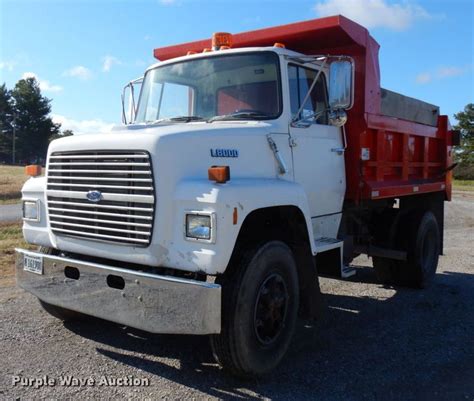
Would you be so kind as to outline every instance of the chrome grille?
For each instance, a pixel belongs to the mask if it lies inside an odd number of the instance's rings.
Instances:
[[[140,151],[82,151],[78,152],[53,152],[49,159],[47,175],[47,197],[49,221],[53,232],[57,235],[69,235],[94,240],[100,240],[138,246],[147,246],[151,240],[155,201],[152,168],[148,153]],[[101,200],[95,204],[87,199],[87,193],[94,190],[101,192]]]

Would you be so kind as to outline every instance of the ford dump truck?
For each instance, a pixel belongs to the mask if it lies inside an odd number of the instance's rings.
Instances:
[[[297,317],[317,318],[323,308],[318,278],[322,274],[347,277],[355,273],[349,262],[358,254],[371,255],[375,272],[382,283],[425,288],[433,280],[443,247],[443,204],[451,198],[452,145],[457,141],[446,116],[440,115],[439,107],[380,88],[378,45],[365,28],[341,15],[232,35],[220,32],[209,39],[154,49],[154,56],[160,61],[147,69],[143,77],[125,86],[124,124],[105,134],[73,136],[53,141],[48,150],[45,177],[32,175],[23,188],[23,231],[26,242],[40,246],[37,252],[18,249],[17,284],[37,297],[45,310],[62,320],[90,315],[154,333],[209,335],[212,349],[218,363],[229,372],[243,376],[263,375],[277,366],[289,348]]]

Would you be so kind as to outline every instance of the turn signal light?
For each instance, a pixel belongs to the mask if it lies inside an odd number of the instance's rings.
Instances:
[[[32,177],[40,176],[42,171],[42,169],[41,165],[29,165],[25,167],[25,174]]]
[[[286,46],[282,43],[277,42],[272,46],[279,48],[286,48]]]
[[[218,49],[222,47],[222,46],[226,46],[231,47],[232,45],[232,34],[225,32],[217,32],[213,34],[212,39],[212,46],[214,49]]]
[[[211,166],[208,170],[208,177],[210,181],[214,181],[218,183],[225,183],[230,180],[230,170],[229,166]]]

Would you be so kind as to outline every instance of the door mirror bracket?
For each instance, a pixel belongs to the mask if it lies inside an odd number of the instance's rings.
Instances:
[[[328,120],[330,125],[338,127],[341,127],[345,125],[347,121],[347,114],[345,110],[341,109],[336,109],[338,110],[330,110],[328,114]]]

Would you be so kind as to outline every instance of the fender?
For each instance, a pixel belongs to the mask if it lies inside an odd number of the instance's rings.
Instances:
[[[198,265],[200,270],[208,274],[216,274],[224,272],[228,264],[241,227],[247,216],[252,212],[258,209],[275,206],[294,206],[299,208],[305,217],[311,248],[313,252],[314,241],[307,199],[303,188],[297,183],[278,179],[254,178],[240,178],[232,179],[224,184],[219,184],[203,179],[189,179],[181,181],[176,188],[174,200],[174,221],[183,222],[186,212],[197,211],[214,212],[216,217],[215,238],[215,243],[206,243],[198,241],[191,242],[184,239],[182,224],[175,224],[176,228],[172,242],[174,246],[169,247],[168,261],[169,265],[187,270],[195,270]],[[237,221],[234,225],[234,213],[237,217]]]
[[[35,200],[39,202],[39,212],[40,220],[39,222],[29,221],[23,221],[23,234],[26,241],[31,244],[48,247],[53,247],[54,245],[51,239],[49,230],[48,229],[48,224],[46,208],[45,190],[46,186],[46,177],[30,177],[24,184],[22,188],[22,200]]]

